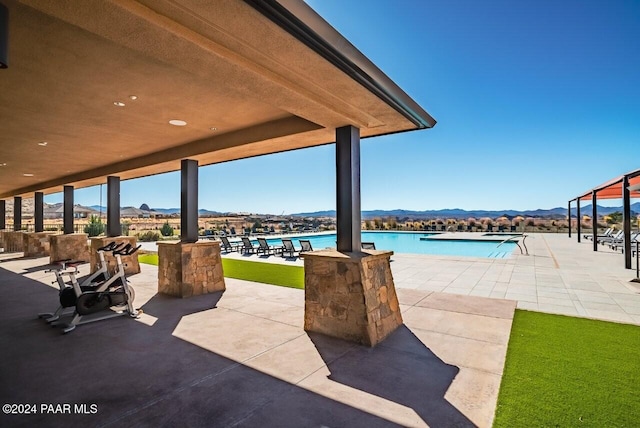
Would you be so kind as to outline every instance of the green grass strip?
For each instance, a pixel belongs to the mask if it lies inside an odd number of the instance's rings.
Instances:
[[[515,314],[507,354],[504,373],[499,394],[494,427],[633,427],[639,424],[640,402],[640,327],[622,324],[517,310]]]
[[[304,289],[304,268],[300,266],[290,266],[278,264],[257,262],[224,258],[222,258],[223,271],[225,277],[263,283],[300,289]],[[139,262],[158,266],[158,256],[155,254],[143,254],[138,257]]]

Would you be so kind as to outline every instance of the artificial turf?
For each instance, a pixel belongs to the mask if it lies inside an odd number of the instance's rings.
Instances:
[[[256,282],[301,289],[304,289],[304,271],[303,267],[297,266],[291,266],[269,263],[254,262],[241,260],[222,258],[223,271],[225,277],[233,278]],[[143,254],[138,257],[139,262],[158,266],[158,256],[155,254]]]
[[[494,427],[637,427],[640,421],[640,327],[637,326],[517,310],[514,318],[499,395]]]

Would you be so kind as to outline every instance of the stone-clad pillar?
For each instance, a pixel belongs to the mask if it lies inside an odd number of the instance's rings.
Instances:
[[[220,251],[220,243],[216,241],[200,241],[196,243],[172,242],[158,242],[158,292],[164,294],[183,298],[225,290],[225,286]]]

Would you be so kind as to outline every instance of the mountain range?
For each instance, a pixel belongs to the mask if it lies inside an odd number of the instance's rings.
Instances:
[[[447,209],[418,211],[398,209],[392,210],[368,210],[362,211],[362,219],[369,219],[380,217],[421,218],[465,218],[472,217],[476,218],[487,217],[495,218],[501,216],[516,217],[514,216],[533,217],[558,218],[566,218],[567,214],[567,208],[558,207],[550,209],[522,210],[477,210]],[[290,214],[294,216],[309,217],[334,217],[336,214],[335,210],[320,211]],[[622,207],[604,207],[597,204],[597,211],[598,215],[607,215],[617,211],[622,213]],[[591,215],[592,207],[590,204],[585,206],[581,206],[581,215]],[[640,201],[631,205],[631,210],[633,215],[640,213]],[[571,216],[576,216],[576,208],[574,203],[571,212]]]

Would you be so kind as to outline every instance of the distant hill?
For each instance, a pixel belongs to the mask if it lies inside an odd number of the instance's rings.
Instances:
[[[559,207],[549,209],[523,210],[474,210],[452,209],[432,210],[418,211],[397,209],[395,210],[368,210],[362,211],[362,218],[367,219],[379,217],[438,218],[465,218],[472,217],[476,218],[487,217],[495,218],[505,215],[511,217],[519,216],[528,217],[565,218],[567,214],[567,208]],[[335,217],[336,213],[334,209],[322,211],[290,214],[293,216],[306,217]],[[618,211],[622,212],[622,207],[603,207],[598,204],[597,209],[599,215],[606,215]],[[581,215],[590,215],[591,211],[591,205],[581,206]],[[640,213],[640,201],[631,205],[631,209],[633,213]],[[572,216],[576,215],[575,202],[572,206]]]

